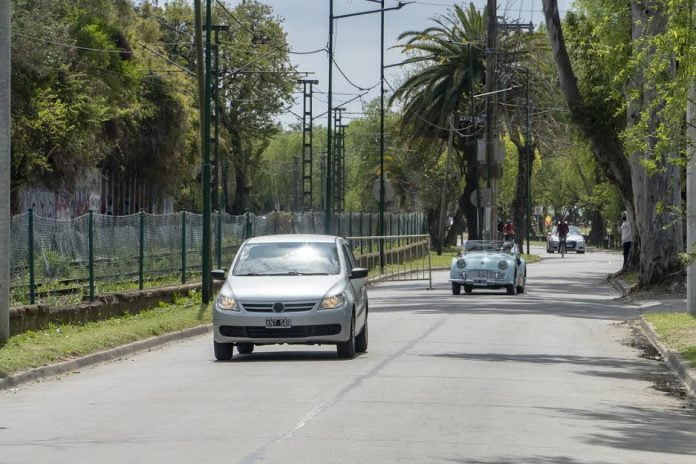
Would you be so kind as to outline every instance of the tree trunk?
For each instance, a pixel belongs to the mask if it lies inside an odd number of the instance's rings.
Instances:
[[[639,285],[645,286],[663,282],[668,275],[682,269],[679,254],[683,249],[683,242],[681,216],[673,213],[681,209],[681,177],[679,167],[669,159],[678,156],[676,148],[670,157],[658,159],[653,151],[658,141],[655,137],[648,137],[646,150],[630,154],[632,181],[635,200],[635,229],[638,233],[636,238],[648,240],[650,245],[642,247],[639,260]],[[645,39],[651,39],[665,33],[667,26],[664,5],[653,0],[631,0],[633,23],[632,38],[635,45],[634,53],[644,55],[646,62],[652,61],[655,49]],[[660,122],[658,111],[654,104],[658,96],[654,83],[648,84],[642,71],[643,68],[639,66],[631,79],[626,91],[627,105],[627,120],[629,127],[641,123],[643,118],[647,118],[647,133],[652,134],[658,131]],[[644,161],[651,160],[657,162],[657,169],[647,173]],[[676,69],[672,65],[672,75]]]
[[[577,82],[564,41],[557,0],[542,0],[548,34],[559,76],[560,87],[567,103],[572,121],[580,128],[584,136],[590,141],[594,158],[602,169],[610,182],[616,186],[623,201],[629,220],[632,224],[636,224],[635,220],[633,183],[631,177],[631,167],[625,153],[618,134],[607,122],[596,118],[593,110],[581,97]],[[634,227],[635,231],[631,263],[635,263],[640,251],[641,236],[638,227]]]

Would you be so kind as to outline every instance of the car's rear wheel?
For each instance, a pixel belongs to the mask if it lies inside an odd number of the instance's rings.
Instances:
[[[454,282],[452,282],[452,291],[453,295],[459,295],[461,292],[461,284]]]
[[[464,290],[466,294],[471,294],[473,291],[473,286],[469,285],[464,285]]]
[[[233,353],[233,343],[221,343],[214,341],[214,350],[215,358],[219,361],[231,360]]]
[[[351,318],[350,327],[350,333],[348,341],[337,343],[337,353],[339,358],[346,359],[351,359],[355,357],[356,351],[355,326],[355,314],[354,311]]]
[[[243,354],[251,354],[254,350],[254,344],[252,343],[238,343],[237,345],[237,349],[238,353]]]
[[[367,351],[368,345],[368,319],[366,313],[365,322],[363,328],[360,333],[356,338],[355,343],[355,350],[359,353],[363,353]]]
[[[516,290],[514,284],[509,284],[511,285],[506,285],[507,294],[510,295],[514,295]]]

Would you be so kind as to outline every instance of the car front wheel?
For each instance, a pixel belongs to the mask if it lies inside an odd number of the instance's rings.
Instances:
[[[506,285],[507,294],[510,295],[514,295],[516,290],[514,284],[509,284],[511,285]]]
[[[355,348],[357,353],[363,353],[367,351],[368,345],[368,319],[366,314],[365,322],[362,330],[356,338],[355,343]]]
[[[356,353],[355,324],[355,314],[353,313],[350,324],[350,332],[348,341],[337,343],[337,353],[339,358],[346,359],[350,359],[354,358]]]
[[[455,295],[460,295],[461,291],[461,284],[454,282],[452,282],[452,294]]]
[[[233,353],[233,343],[221,343],[214,341],[214,350],[215,358],[219,361],[231,360]]]
[[[464,289],[466,294],[471,294],[473,291],[473,286],[471,285],[464,285]]]

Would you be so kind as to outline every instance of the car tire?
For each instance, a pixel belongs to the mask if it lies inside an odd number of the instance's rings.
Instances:
[[[461,291],[461,284],[454,282],[451,283],[452,290],[452,294],[455,295],[460,295]]]
[[[469,285],[464,285],[464,290],[466,294],[471,294],[473,291],[473,286]]]
[[[361,353],[366,353],[368,346],[368,319],[366,313],[365,323],[360,333],[356,338],[355,343],[355,348],[356,352]]]
[[[554,251],[550,249],[547,249],[547,253],[552,254],[554,253]]]
[[[251,354],[254,350],[254,344],[252,343],[238,343],[237,346],[237,350],[239,354]]]
[[[583,251],[577,251],[577,254],[585,254],[585,253],[584,249]]]
[[[514,284],[509,284],[511,285],[506,285],[507,294],[510,295],[514,295],[516,290]]]
[[[214,352],[216,360],[220,361],[224,361],[232,359],[233,354],[233,343],[221,343],[214,341]]]
[[[336,345],[337,349],[337,354],[339,358],[344,359],[351,359],[355,357],[356,351],[355,326],[355,314],[354,311],[351,318],[349,339],[345,342],[341,342]]]
[[[526,280],[526,273],[523,280],[523,284],[521,286],[517,286],[516,289],[518,294],[523,294],[525,290]]]

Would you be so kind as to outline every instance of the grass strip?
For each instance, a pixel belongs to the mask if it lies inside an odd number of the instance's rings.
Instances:
[[[10,337],[8,341],[0,346],[0,377],[6,377],[12,374],[33,368],[90,354],[144,339],[209,323],[212,319],[209,307],[201,305],[198,292],[191,292],[188,297],[182,298],[171,304],[162,303],[156,308],[136,314],[101,321],[78,324],[52,325],[43,330],[27,332]]]
[[[686,313],[652,313],[644,315],[645,319],[653,325],[660,341],[667,347],[682,354],[692,367],[696,367],[696,316]]]

